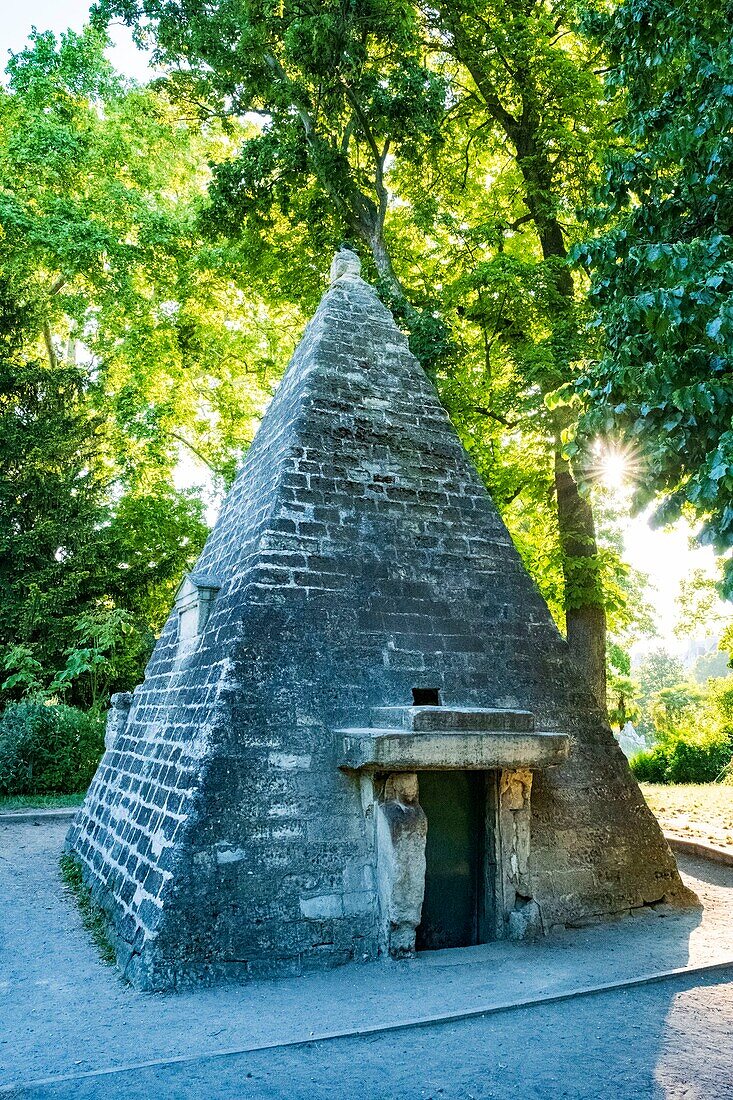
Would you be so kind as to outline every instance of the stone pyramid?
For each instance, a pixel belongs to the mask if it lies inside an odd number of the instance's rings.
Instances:
[[[671,854],[614,740],[425,374],[351,253],[337,255],[332,284],[305,332],[192,574],[186,580],[135,694],[113,700],[106,752],[66,842],[109,920],[120,966],[137,986],[152,989],[289,972],[387,953],[410,954],[428,906],[442,905],[440,870],[432,875],[431,814],[420,798],[453,773],[467,789],[476,774],[492,793],[472,830],[483,837],[481,904],[470,941],[543,933],[555,926],[619,913],[661,901],[690,902]],[[434,806],[464,798],[455,787]]]

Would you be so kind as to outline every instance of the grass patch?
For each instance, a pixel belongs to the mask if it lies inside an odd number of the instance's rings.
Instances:
[[[90,888],[84,883],[80,865],[76,858],[68,853],[63,853],[59,860],[62,880],[76,901],[84,927],[90,934],[104,963],[112,964],[116,963],[116,952],[109,935],[109,921],[103,909],[93,901]]]
[[[641,789],[648,804],[666,831],[678,836],[690,839],[700,839],[714,844],[733,847],[733,786],[719,783],[691,784],[659,784],[641,783]]]
[[[49,809],[58,808],[76,807],[81,805],[84,799],[86,791],[72,794],[20,795],[8,795],[0,796],[0,812],[21,811],[27,809],[45,808]]]

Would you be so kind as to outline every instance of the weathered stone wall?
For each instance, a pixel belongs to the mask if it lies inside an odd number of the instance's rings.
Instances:
[[[532,789],[532,851],[528,873],[543,927],[597,913],[614,913],[681,891],[674,862],[616,744],[570,662],[568,652],[430,384],[373,289],[348,271],[325,296],[277,392],[196,568],[220,586],[198,649],[178,657],[176,613],[169,619],[123,728],[105,756],[68,839],[99,899],[115,921],[120,959],[134,981],[145,987],[303,969],[376,954],[380,936],[374,823],[356,777],[338,770],[336,728],[368,724],[371,707],[410,704],[412,687],[438,687],[446,704],[531,709],[541,728],[566,732],[574,738],[569,762],[536,778]]]

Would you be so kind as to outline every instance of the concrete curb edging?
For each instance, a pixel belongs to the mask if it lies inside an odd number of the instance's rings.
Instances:
[[[40,825],[60,821],[71,821],[78,812],[78,807],[44,809],[40,808],[11,812],[0,813],[0,825],[15,824],[25,824]]]
[[[206,1051],[75,1073],[64,1074],[30,1081],[22,1081],[0,1086],[0,1095],[12,1095],[17,1092],[20,1098],[24,1090],[142,1070],[288,1048],[309,1046],[317,1043],[387,1034],[406,1030],[481,1018],[532,1007],[548,1005],[579,998],[659,983],[669,979],[711,975],[730,971],[733,978],[733,958],[728,960],[685,968],[681,967],[612,982],[483,1007],[424,1017],[417,1017],[390,1024],[367,1026],[350,1030],[325,1032],[303,1038],[261,1043],[240,1047]]]
[[[664,833],[665,838],[673,851],[677,851],[681,853],[702,858],[728,866],[733,866],[733,849],[728,849],[720,846],[707,843],[701,840],[682,838],[672,834]]]

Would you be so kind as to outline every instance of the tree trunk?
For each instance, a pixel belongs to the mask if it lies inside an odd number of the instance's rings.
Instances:
[[[513,73],[515,104],[511,110],[503,104],[482,50],[474,47],[471,35],[462,22],[465,6],[440,3],[438,7],[443,25],[453,40],[453,56],[467,68],[489,115],[514,147],[516,164],[524,181],[523,197],[539,240],[544,259],[568,259],[562,229],[556,213],[557,205],[548,139],[541,126],[543,105],[538,95],[533,73],[519,65]],[[566,597],[566,624],[568,644],[576,663],[583,671],[601,708],[606,711],[605,659],[606,623],[598,565],[597,545],[591,504],[581,496],[568,463],[563,459],[558,431],[555,443],[555,485]],[[567,305],[567,321],[572,324],[574,290],[571,272],[567,266],[559,266],[556,272],[556,286],[559,296]],[[478,42],[483,42],[487,26],[476,20],[473,24]],[[552,375],[547,381],[546,389],[554,389],[558,383]]]
[[[43,324],[43,335],[49,364],[52,369],[56,368],[58,363],[53,341],[53,336],[50,323],[46,320]]]
[[[402,301],[406,301],[404,289],[394,271],[391,260],[385,244],[381,226],[366,233],[369,248],[371,252],[380,278],[387,286],[391,294]]]
[[[390,305],[397,314],[406,321],[408,328],[412,328],[414,324],[419,318],[419,313],[409,300],[404,288],[394,270],[384,239],[382,224],[377,224],[373,226],[361,226],[359,231],[362,238],[370,249],[380,279],[386,288],[390,299]]]
[[[606,620],[593,513],[591,503],[581,495],[569,464],[563,457],[559,429],[555,439],[554,471],[559,535],[562,550],[567,642],[575,662],[585,675],[600,707],[606,712]],[[531,158],[517,157],[527,188],[526,201],[539,237],[543,258],[568,260],[561,225],[537,200],[538,195],[550,193],[549,176],[544,169],[542,157],[538,157],[534,142],[530,141]],[[556,273],[556,285],[559,296],[566,302],[569,312],[573,309],[574,289],[569,267],[562,267]]]
[[[606,623],[594,521],[591,505],[580,493],[567,461],[562,455],[559,437],[555,445],[555,482],[559,536],[563,557],[563,568],[565,587],[565,608],[567,641],[574,661],[584,675],[600,707],[606,710]]]

